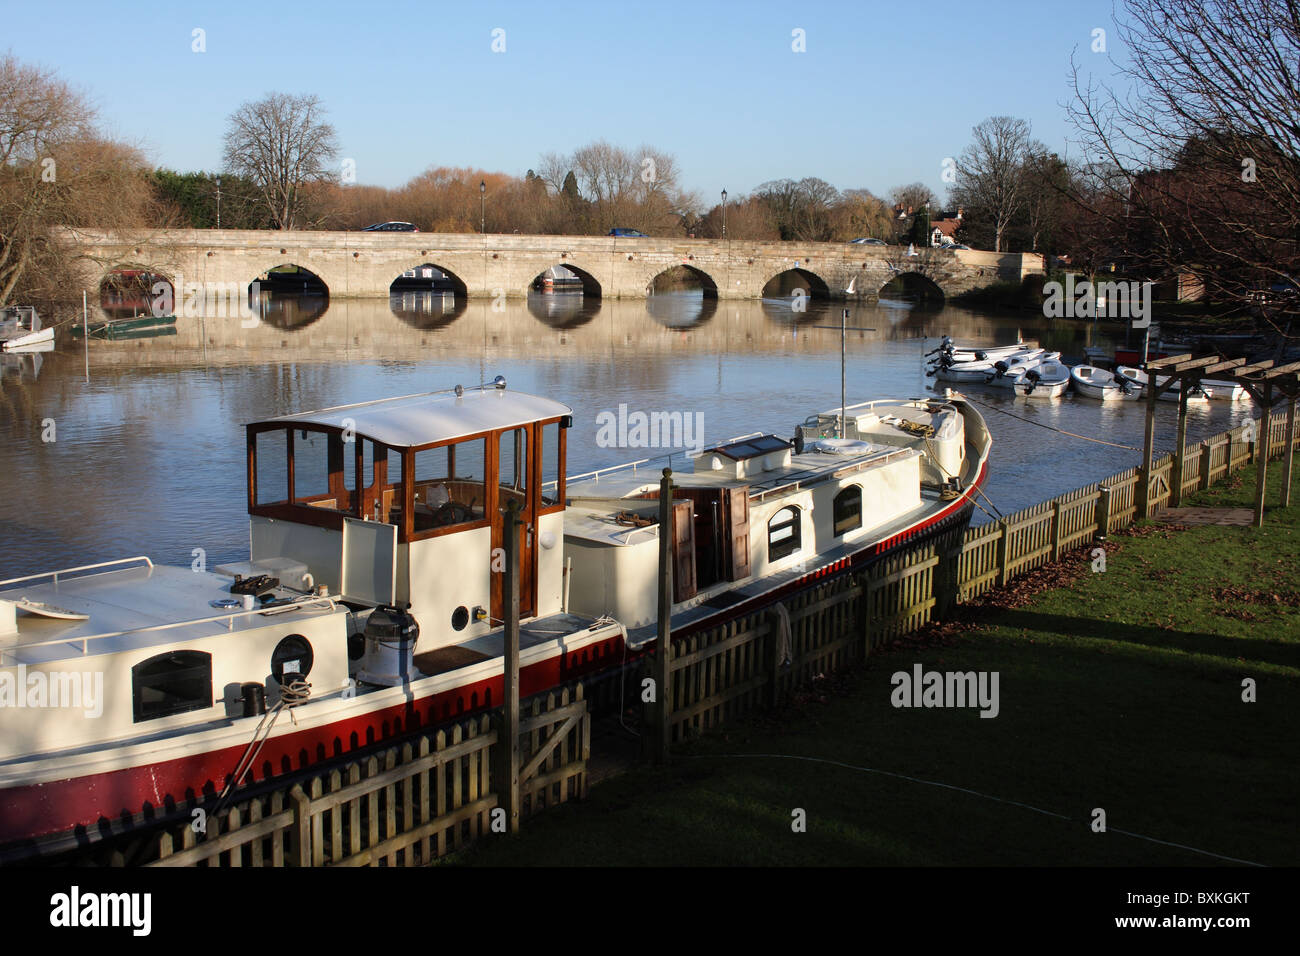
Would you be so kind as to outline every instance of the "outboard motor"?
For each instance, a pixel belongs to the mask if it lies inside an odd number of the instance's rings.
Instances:
[[[993,367],[996,371],[996,377],[1000,378],[1007,372],[1010,366],[1005,359],[995,362]]]
[[[398,686],[408,682],[417,675],[413,660],[414,648],[419,636],[419,625],[407,609],[389,605],[381,605],[373,610],[367,619],[364,631],[365,650],[357,680],[383,686]]]

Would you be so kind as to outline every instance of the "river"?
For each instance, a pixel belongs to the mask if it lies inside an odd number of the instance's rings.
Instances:
[[[679,412],[701,422],[707,442],[761,430],[788,438],[806,416],[838,406],[840,398],[840,304],[811,302],[806,313],[792,312],[789,301],[716,301],[686,291],[639,300],[584,301],[563,295],[456,303],[425,293],[392,301],[288,299],[251,329],[237,318],[181,317],[172,335],[90,343],[88,382],[81,343],[61,327],[54,353],[4,357],[0,404],[5,490],[0,508],[0,578],[144,553],[162,563],[187,564],[201,547],[209,565],[247,556],[245,423],[286,413],[481,382],[503,374],[511,387],[556,398],[575,410],[567,452],[569,474],[669,451],[600,446],[596,417],[603,411]],[[973,386],[966,392],[984,403],[994,441],[987,497],[1005,514],[1138,464],[1140,452],[1065,436],[1058,429],[1141,448],[1144,404],[1102,404],[1073,396],[1034,402],[1002,390]],[[848,325],[873,329],[847,333],[848,401],[923,395],[931,386],[923,373],[923,354],[945,333],[964,343],[1009,344],[1020,334],[1072,357],[1089,344],[1106,344],[1106,332],[1083,322],[985,314],[951,306],[929,311],[888,302],[850,306]],[[1223,430],[1250,415],[1250,403],[1212,403],[1189,410],[1189,442]],[[1160,403],[1156,448],[1172,448],[1177,405]]]

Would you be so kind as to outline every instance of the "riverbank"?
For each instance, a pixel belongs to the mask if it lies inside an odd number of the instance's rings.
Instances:
[[[1142,524],[1108,541],[1104,571],[1086,549],[964,609],[961,619],[917,634],[851,672],[817,681],[784,710],[736,722],[678,749],[667,770],[637,769],[593,788],[590,799],[529,821],[518,838],[486,841],[453,861],[471,865],[1216,865],[1238,861],[1287,866],[1300,862],[1292,754],[1300,725],[1300,590],[1292,571],[1300,562],[1300,507],[1269,511],[1264,528]],[[976,709],[894,708],[892,675],[922,670],[998,672],[998,716],[982,720]],[[1255,472],[1251,466],[1188,503],[1209,507],[1251,507]],[[1254,680],[1256,702],[1243,702],[1245,679]],[[1281,466],[1273,464],[1269,478],[1275,501]],[[1106,832],[1093,832],[1097,809],[1105,811]],[[806,832],[794,831],[797,810],[806,814]],[[1300,472],[1296,474],[1292,500],[1300,503]]]

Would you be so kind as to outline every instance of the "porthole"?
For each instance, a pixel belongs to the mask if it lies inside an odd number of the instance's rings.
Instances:
[[[278,683],[283,683],[283,674],[288,673],[296,673],[305,677],[310,673],[314,657],[310,642],[301,634],[290,634],[279,642],[273,652],[271,660],[271,673]]]
[[[467,626],[470,616],[468,608],[464,606],[458,606],[452,614],[451,622],[453,629],[457,631],[461,631]]]

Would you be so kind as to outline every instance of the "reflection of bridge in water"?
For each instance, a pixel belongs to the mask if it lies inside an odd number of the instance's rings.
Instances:
[[[689,293],[657,296],[647,300],[602,301],[568,294],[539,295],[503,303],[432,292],[395,294],[387,301],[278,299],[283,311],[248,329],[239,317],[179,317],[174,337],[123,342],[91,341],[91,365],[205,364],[229,366],[267,363],[381,359],[411,360],[456,358],[476,360],[488,351],[519,357],[556,358],[566,353],[592,355],[630,349],[647,358],[807,350],[815,352],[839,351],[839,335],[807,328],[839,323],[840,304],[809,302],[805,312],[793,312],[785,302],[726,302]],[[1014,341],[1017,330],[1006,322],[959,309],[925,310],[885,305],[850,305],[850,325],[870,327],[874,332],[849,332],[850,347],[860,349],[873,343],[947,335],[982,342]],[[1022,325],[1027,336],[1046,321],[1029,315]]]

